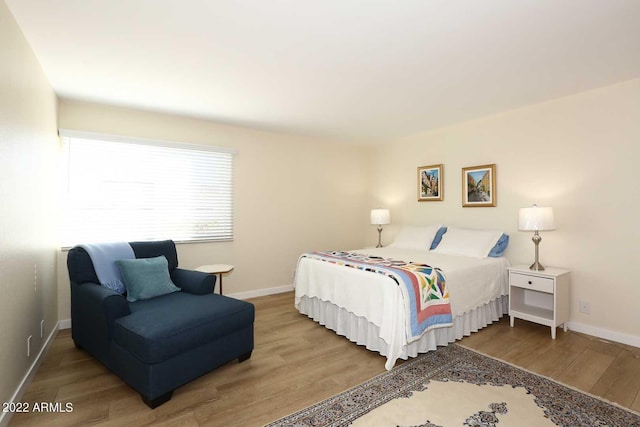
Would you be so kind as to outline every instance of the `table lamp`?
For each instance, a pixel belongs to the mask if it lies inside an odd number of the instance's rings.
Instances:
[[[377,231],[378,229],[379,236],[377,248],[382,247],[381,240],[381,234],[383,229],[382,226],[390,223],[390,213],[388,209],[372,209],[370,216],[370,224],[378,226]]]
[[[538,232],[555,230],[553,209],[550,207],[539,207],[535,204],[531,207],[519,209],[519,230],[528,231],[534,231],[534,235],[532,239],[535,245],[535,261],[530,267],[531,270],[543,271],[545,269],[543,265],[539,263],[539,251],[538,249],[540,241],[542,240]]]

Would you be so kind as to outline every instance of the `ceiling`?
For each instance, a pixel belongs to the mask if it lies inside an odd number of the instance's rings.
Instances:
[[[619,82],[640,76],[640,0],[260,0],[5,0],[30,44],[57,94],[62,97],[198,117],[250,127],[320,136],[347,142],[374,144]]]

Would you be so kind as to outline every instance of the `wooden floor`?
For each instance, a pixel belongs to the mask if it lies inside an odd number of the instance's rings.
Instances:
[[[319,325],[296,311],[293,306],[293,293],[284,293],[250,300],[256,305],[255,348],[251,359],[241,364],[234,361],[176,390],[171,401],[153,410],[143,404],[138,394],[86,353],[75,348],[68,330],[61,331],[55,339],[35,377],[21,401],[33,405],[40,402],[59,402],[72,404],[72,412],[36,413],[17,413],[11,420],[10,426],[34,425],[51,426],[89,425],[244,426],[260,426],[352,387],[384,371],[385,358],[354,344]],[[636,410],[640,412],[640,349],[604,341],[570,331],[566,333],[559,330],[557,340],[551,340],[549,328],[519,320],[511,329],[506,318],[461,341],[463,345]]]

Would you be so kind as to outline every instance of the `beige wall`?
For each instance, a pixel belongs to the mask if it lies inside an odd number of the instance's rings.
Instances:
[[[60,128],[211,145],[236,148],[238,152],[234,159],[234,218],[235,238],[233,242],[183,244],[178,246],[180,266],[189,268],[215,263],[232,263],[236,269],[223,279],[225,294],[250,295],[291,285],[298,256],[304,251],[362,246],[365,238],[362,223],[367,221],[365,149],[357,147],[346,146],[329,141],[223,125],[208,121],[65,100],[59,102],[59,124]],[[69,318],[69,291],[65,252],[59,258],[59,309],[61,321]]]
[[[55,185],[58,139],[56,133],[56,98],[36,59],[4,2],[0,3],[0,103],[0,402],[9,402],[21,383],[49,336],[57,327],[56,236],[57,189]],[[27,338],[32,335],[31,355],[27,357]],[[40,323],[44,319],[44,338],[40,333]],[[37,283],[34,275],[37,265]],[[0,425],[4,415],[0,413]]]
[[[571,324],[574,329],[624,340],[640,345],[640,265],[637,246],[640,241],[640,187],[638,183],[638,168],[640,164],[640,78],[628,82],[505,113],[484,119],[414,136],[375,148],[371,165],[370,204],[390,207],[393,224],[387,227],[386,242],[390,241],[400,224],[425,224],[442,223],[458,226],[502,229],[512,237],[506,254],[513,264],[533,262],[532,233],[517,231],[518,208],[533,204],[553,206],[556,218],[556,232],[541,232],[540,257],[543,265],[566,267],[572,269]],[[491,163],[497,164],[497,208],[461,208],[461,168]],[[417,166],[444,163],[444,202],[420,202],[416,200]],[[578,312],[578,300],[590,302],[591,315]],[[370,244],[376,236],[368,236]]]

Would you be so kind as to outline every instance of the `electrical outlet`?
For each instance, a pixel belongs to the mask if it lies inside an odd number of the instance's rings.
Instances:
[[[590,314],[590,303],[585,301],[579,301],[579,312],[586,314]]]
[[[30,355],[30,347],[32,336],[31,334],[27,339],[27,356],[29,359]]]

